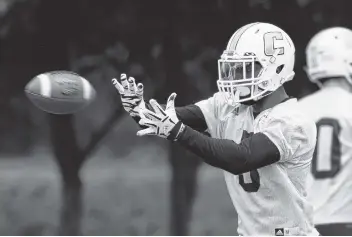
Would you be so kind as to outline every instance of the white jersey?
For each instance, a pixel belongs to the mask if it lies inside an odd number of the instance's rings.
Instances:
[[[279,148],[281,159],[276,163],[239,175],[234,175],[225,171],[225,178],[228,190],[238,215],[238,234],[245,235],[319,235],[314,227],[312,213],[313,209],[306,199],[306,177],[310,170],[311,161],[316,141],[316,128],[314,122],[309,120],[299,112],[296,99],[290,99],[270,109],[264,111],[254,119],[251,106],[240,105],[236,108],[227,104],[221,93],[217,93],[212,97],[197,103],[201,109],[206,120],[209,132],[213,138],[230,139],[237,143],[241,142],[242,137],[249,133],[264,133]]]
[[[352,223],[352,109],[352,94],[341,88],[337,87],[327,87],[309,96],[302,99],[299,103],[300,108],[305,111],[305,114],[317,122],[318,136],[316,151],[313,157],[312,168],[308,181],[308,198],[314,206],[314,220],[315,224],[341,223]]]

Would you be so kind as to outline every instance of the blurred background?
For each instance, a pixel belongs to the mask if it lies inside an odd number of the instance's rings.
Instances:
[[[200,160],[176,145],[157,138],[137,138],[138,125],[122,110],[119,96],[110,83],[111,79],[126,73],[145,85],[146,97],[164,101],[171,92],[177,92],[177,106],[185,105],[209,97],[216,91],[217,61],[232,34],[241,26],[256,21],[270,22],[284,29],[292,38],[296,47],[296,78],[285,86],[290,95],[300,98],[316,89],[308,80],[303,69],[305,64],[304,51],[309,39],[320,29],[331,26],[351,27],[350,7],[351,1],[345,0],[125,0],[0,0],[0,74],[1,78],[0,95],[0,235],[236,235],[237,216],[227,192],[221,171],[203,164]],[[50,115],[39,110],[31,104],[24,94],[24,87],[35,75],[52,70],[72,70],[87,78],[97,90],[98,97],[91,105],[75,115],[61,116]]]

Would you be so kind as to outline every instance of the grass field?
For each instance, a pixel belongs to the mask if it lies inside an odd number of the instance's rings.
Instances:
[[[130,153],[122,159],[116,159],[104,149],[100,149],[85,165],[82,170],[81,176],[84,182],[84,215],[82,221],[82,234],[87,235],[168,235],[170,170],[167,163],[165,150],[161,147],[153,147],[148,146]],[[54,235],[58,228],[60,204],[60,190],[59,173],[49,151],[35,152],[35,158],[0,158],[0,235]],[[199,174],[199,188],[193,212],[190,235],[236,235],[237,217],[227,192],[222,172],[204,165]],[[142,160],[140,154],[144,154]]]

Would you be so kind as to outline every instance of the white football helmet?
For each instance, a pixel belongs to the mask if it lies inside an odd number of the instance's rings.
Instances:
[[[283,30],[276,26],[271,24],[258,22],[246,25],[239,29],[234,33],[229,41],[226,49],[223,53],[218,61],[218,68],[219,78],[217,82],[219,91],[227,93],[228,103],[233,105],[247,101],[257,101],[273,92],[284,83],[290,80],[294,77],[295,47],[290,37]]]
[[[342,77],[346,78],[348,82],[352,84],[351,73],[352,75],[352,31],[346,28],[340,27],[333,27],[321,31],[314,36],[310,41],[306,49],[306,63],[307,61],[306,71],[310,80],[314,83],[321,85],[320,80],[322,79],[338,77]]]

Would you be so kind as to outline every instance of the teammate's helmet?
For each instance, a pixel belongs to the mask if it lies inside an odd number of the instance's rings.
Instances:
[[[306,49],[306,58],[307,64],[306,71],[310,80],[315,83],[320,84],[320,80],[322,79],[338,77],[345,77],[352,85],[351,73],[352,75],[352,31],[346,28],[340,27],[333,27],[321,31],[314,36],[310,41]]]
[[[223,53],[218,61],[218,66],[219,78],[217,82],[219,91],[227,93],[228,102],[231,104],[248,101],[257,101],[273,92],[287,81],[291,80],[294,76],[295,47],[290,37],[283,30],[276,26],[271,24],[258,22],[246,25],[239,29],[234,33],[229,41],[226,49]]]

